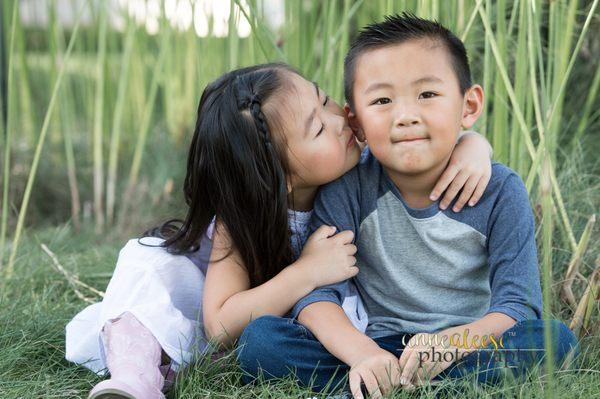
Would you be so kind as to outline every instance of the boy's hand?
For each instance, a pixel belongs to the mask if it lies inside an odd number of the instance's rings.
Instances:
[[[456,360],[456,355],[460,356],[461,350],[450,346],[441,340],[441,336],[435,337],[436,334],[420,333],[413,336],[406,345],[399,359],[399,365],[402,371],[401,373],[400,382],[405,390],[411,390],[418,386],[425,384],[451,365]],[[452,353],[452,357],[446,354],[448,361],[444,361],[444,354],[448,352]]]
[[[394,387],[398,386],[400,381],[400,370],[397,358],[391,353],[380,348],[365,352],[364,354],[352,364],[349,373],[349,383],[352,394],[355,399],[364,399],[361,389],[361,382],[363,382],[371,398],[379,398],[390,393]]]
[[[436,184],[430,195],[430,199],[435,202],[445,190],[445,194],[440,203],[440,209],[446,209],[462,188],[462,192],[453,208],[453,212],[459,212],[469,200],[469,206],[474,206],[480,199],[491,177],[491,148],[487,140],[482,136],[474,132],[467,132],[462,135],[452,153],[448,166]]]

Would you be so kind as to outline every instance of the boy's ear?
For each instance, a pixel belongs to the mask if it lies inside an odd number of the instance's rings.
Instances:
[[[350,126],[356,137],[360,142],[365,142],[366,138],[362,129],[359,124],[355,114],[351,109],[347,102],[344,106],[344,110]]]
[[[484,101],[484,94],[483,90],[481,86],[476,84],[469,88],[465,94],[464,99],[462,118],[462,126],[464,129],[468,129],[472,127],[477,120],[483,109]]]

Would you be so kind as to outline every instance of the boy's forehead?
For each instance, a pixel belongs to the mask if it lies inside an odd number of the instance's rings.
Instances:
[[[438,77],[442,78],[453,72],[450,54],[441,42],[430,39],[415,39],[396,44],[389,45],[365,51],[358,57],[354,73],[354,87],[369,85],[372,81],[397,80],[408,80],[420,75],[444,75]]]

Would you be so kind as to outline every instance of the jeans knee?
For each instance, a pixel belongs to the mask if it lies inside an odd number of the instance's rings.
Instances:
[[[272,356],[273,352],[270,348],[274,348],[276,340],[274,339],[274,327],[281,318],[276,316],[267,315],[258,318],[249,323],[238,340],[238,344],[235,350],[239,364],[243,371],[252,375],[257,376],[260,363],[267,356]]]
[[[545,347],[545,329],[549,328],[551,332],[552,350],[555,363],[560,365],[568,359],[569,355],[574,358],[578,357],[580,353],[580,348],[577,338],[564,322],[555,319],[545,320],[537,319],[539,320],[529,320],[522,322],[522,328],[526,330],[529,334],[536,334],[535,341],[539,342],[540,349]]]
[[[557,362],[561,363],[566,360],[570,353],[576,359],[580,353],[580,348],[577,337],[575,335],[566,324],[558,320],[551,320],[552,323],[553,339],[556,344],[555,352]]]

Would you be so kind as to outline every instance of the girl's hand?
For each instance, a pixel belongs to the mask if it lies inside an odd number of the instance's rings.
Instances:
[[[309,274],[316,287],[337,283],[348,279],[358,274],[358,267],[355,266],[356,262],[355,254],[357,250],[356,246],[352,244],[354,235],[352,231],[345,231],[335,234],[336,230],[335,227],[323,225],[316,230],[308,239],[305,245],[298,261],[300,266],[304,268],[304,272]]]
[[[486,139],[478,133],[472,132],[466,132],[460,138],[451,156],[448,166],[438,181],[430,195],[430,199],[435,202],[445,190],[445,194],[440,203],[440,209],[446,209],[462,188],[462,193],[454,205],[453,211],[458,213],[469,200],[469,206],[474,206],[482,196],[491,176],[491,147]]]

